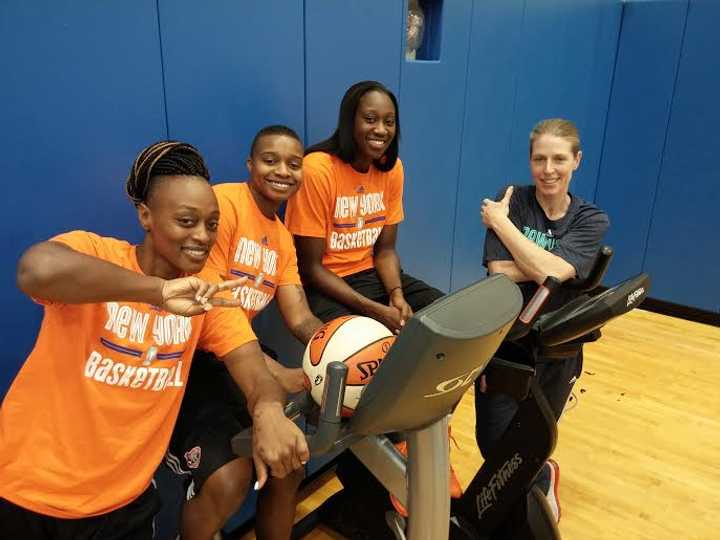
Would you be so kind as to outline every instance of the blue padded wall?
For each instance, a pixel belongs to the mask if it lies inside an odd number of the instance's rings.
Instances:
[[[710,67],[717,64],[717,54],[720,49],[720,34],[717,29],[720,18],[720,3],[716,0],[691,0],[664,154],[648,242],[644,269],[653,277],[652,297],[716,312],[720,312],[720,242],[718,234],[717,214],[720,207],[720,166],[717,161],[720,147],[720,72]]]
[[[521,38],[524,7],[524,0],[492,0],[474,3],[467,81],[461,163],[459,174],[452,260],[451,287],[457,289],[483,276],[482,257],[485,230],[479,214],[481,200],[486,197],[492,197],[502,184],[507,181],[507,165],[510,160],[510,148],[517,73],[523,59],[517,46]]]
[[[133,0],[120,3],[55,1],[29,2],[14,0],[0,3],[0,70],[4,74],[0,91],[0,115],[3,123],[0,144],[3,150],[3,172],[9,187],[3,200],[5,222],[0,233],[0,240],[5,248],[0,280],[3,300],[11,309],[5,310],[1,321],[0,345],[4,351],[0,377],[1,396],[31,348],[38,330],[42,311],[15,287],[15,269],[19,256],[31,244],[67,230],[80,228],[137,240],[139,235],[134,211],[124,192],[124,182],[134,157],[143,146],[166,135],[163,106],[161,64],[155,3]]]
[[[508,183],[529,183],[528,158],[528,135],[532,126],[541,119],[557,116],[569,118],[577,123],[583,140],[584,162],[574,177],[572,192],[593,201],[602,145],[602,140],[611,86],[615,52],[621,17],[621,5],[613,0],[555,0],[542,2],[497,0],[476,2],[474,8],[465,116],[453,255],[452,289],[459,288],[484,275],[482,256],[485,231],[479,216],[480,201],[486,197],[494,197],[500,187]]]
[[[398,247],[404,270],[446,292],[450,286],[450,270],[458,177],[465,103],[465,92],[472,3],[462,0],[445,0],[443,4],[440,57],[437,61],[402,61],[399,99],[400,103],[402,128],[401,155],[405,169],[405,183],[404,200],[405,220],[399,229]]]
[[[207,160],[214,182],[247,178],[245,163],[252,138],[259,129],[268,124],[286,124],[303,136],[304,124],[304,100],[303,2],[289,2],[280,0],[222,1],[203,3],[190,0],[160,0],[159,7],[166,90],[169,137],[188,141],[199,148]]]
[[[336,127],[340,101],[344,93],[351,84],[363,80],[379,80],[396,94],[399,88],[402,33],[404,13],[402,1],[374,0],[305,0],[306,102],[306,143],[310,145],[328,137]]]
[[[642,271],[645,252],[673,95],[687,10],[687,0],[664,2],[629,2],[624,5],[622,28],[619,43],[612,95],[608,114],[605,141],[598,181],[597,204],[609,214],[611,223],[606,242],[614,248],[615,255],[605,280],[609,286]]]
[[[545,0],[541,2],[527,0],[520,46],[524,60],[517,79],[517,91],[513,116],[512,156],[507,179],[530,181],[527,159],[529,131],[533,125],[544,118],[563,117],[575,122],[580,132],[583,149],[583,162],[573,177],[571,192],[593,202],[601,153],[622,11],[621,6],[616,0]]]

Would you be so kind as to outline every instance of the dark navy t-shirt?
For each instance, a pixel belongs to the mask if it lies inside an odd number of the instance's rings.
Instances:
[[[561,219],[553,221],[546,216],[535,196],[535,186],[515,186],[509,205],[509,218],[523,234],[537,245],[563,259],[575,268],[576,277],[582,280],[588,276],[600,248],[602,239],[609,225],[608,216],[593,204],[571,194],[571,202],[566,214]],[[486,267],[490,261],[513,260],[513,256],[492,230],[488,230],[486,236],[483,263]],[[565,290],[561,288],[551,298],[544,311],[557,309],[579,294],[575,291]],[[526,304],[538,287],[534,282],[519,283]],[[499,192],[495,200],[502,200],[508,185]]]

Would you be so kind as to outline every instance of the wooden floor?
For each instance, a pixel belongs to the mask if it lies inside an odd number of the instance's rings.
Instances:
[[[560,434],[555,456],[561,467],[560,495],[562,507],[561,531],[565,540],[625,539],[659,539],[704,540],[720,539],[720,329],[652,313],[636,310],[604,327],[602,340],[586,347],[584,373],[574,388],[574,397],[560,423]],[[453,418],[453,432],[461,449],[452,449],[452,461],[464,486],[471,480],[481,462],[474,440],[474,411],[471,394],[464,397]],[[327,481],[298,505],[298,517],[303,516],[340,487],[336,478],[327,476]],[[304,537],[308,540],[338,539],[327,531],[319,529]],[[247,534],[241,540],[253,539],[255,535]]]

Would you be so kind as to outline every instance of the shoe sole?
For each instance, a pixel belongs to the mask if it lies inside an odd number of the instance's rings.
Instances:
[[[547,462],[550,468],[550,488],[552,491],[552,496],[548,493],[547,499],[550,507],[554,514],[558,523],[561,517],[561,511],[559,499],[559,492],[560,472],[558,462],[549,458]]]

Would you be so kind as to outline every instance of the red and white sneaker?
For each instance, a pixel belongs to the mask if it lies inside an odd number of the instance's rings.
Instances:
[[[549,505],[555,518],[556,522],[560,522],[561,512],[559,497],[559,490],[560,472],[558,463],[553,459],[548,459],[546,463],[550,470],[550,485],[546,497]]]

